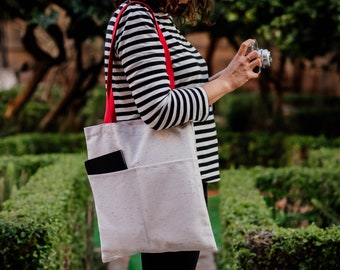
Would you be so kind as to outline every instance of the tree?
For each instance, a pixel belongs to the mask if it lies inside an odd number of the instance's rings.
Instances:
[[[281,83],[286,61],[290,58],[293,62],[300,63],[300,59],[308,59],[312,61],[318,56],[323,56],[327,53],[332,53],[332,57],[327,67],[323,68],[337,68],[338,72],[340,71],[340,3],[338,0],[324,0],[320,1],[302,0],[257,0],[259,1],[245,0],[241,1],[235,0],[216,0],[216,6],[215,17],[216,23],[209,32],[211,33],[213,42],[216,38],[222,37],[226,37],[236,50],[240,41],[251,37],[257,39],[262,48],[277,48],[280,52],[280,59],[273,59],[280,62],[280,68],[275,74],[269,69],[263,70],[260,79],[260,89],[264,99],[269,91],[269,83],[274,85],[277,98],[275,109],[277,114],[280,114],[281,102],[283,91]],[[267,103],[266,107],[271,107]]]
[[[24,48],[35,58],[34,74],[23,90],[8,106],[6,113],[6,117],[10,118],[15,116],[30,98],[36,89],[39,83],[53,66],[59,66],[68,61],[66,52],[64,34],[66,33],[67,37],[74,40],[73,45],[76,53],[75,66],[75,71],[71,73],[75,76],[66,90],[65,94],[59,103],[44,117],[39,125],[41,129],[45,129],[51,121],[55,119],[62,114],[67,114],[76,115],[86,100],[86,93],[96,85],[98,77],[103,65],[103,56],[99,60],[93,59],[92,63],[87,66],[84,65],[83,45],[86,40],[97,37],[103,40],[107,21],[110,14],[109,10],[113,8],[112,4],[108,1],[81,0],[71,0],[67,1],[57,0],[42,1],[6,0],[1,3],[2,12],[9,18],[18,18],[24,20],[27,24],[26,30],[23,40]],[[58,50],[58,55],[54,56],[49,52],[45,50],[37,40],[36,33],[37,28],[44,29],[54,43]],[[63,31],[58,21],[62,12],[65,12],[70,21],[65,32]]]

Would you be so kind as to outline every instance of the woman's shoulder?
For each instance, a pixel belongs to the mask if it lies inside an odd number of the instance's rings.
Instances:
[[[139,3],[135,3],[132,1],[126,1],[120,5],[115,11],[112,16],[111,20],[114,22],[117,18],[119,14],[120,18],[120,21],[125,22],[123,21],[128,21],[132,22],[135,21],[139,21],[140,23],[145,22],[149,22],[153,20],[152,12],[148,7],[144,5]]]
[[[117,26],[117,36],[125,34],[125,30],[129,29],[131,30],[139,28],[143,28],[146,26],[153,28],[154,26],[152,14],[150,12],[146,7],[136,3],[127,5],[131,1],[126,1],[120,5],[113,13],[108,23],[107,28],[107,33],[111,34],[114,25],[119,18],[119,22]]]

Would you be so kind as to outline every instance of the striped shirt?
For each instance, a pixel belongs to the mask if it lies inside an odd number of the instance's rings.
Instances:
[[[130,5],[124,12],[118,25],[113,49],[114,49],[112,77],[112,87],[114,94],[117,121],[124,121],[141,119],[153,129],[159,130],[193,121],[194,125],[197,153],[202,180],[206,182],[215,182],[219,180],[218,146],[216,135],[216,127],[212,107],[208,103],[208,98],[201,85],[208,81],[208,72],[206,63],[199,53],[180,33],[174,24],[172,18],[166,14],[160,13],[155,14],[158,23],[166,40],[170,53],[173,66],[175,82],[175,89],[171,90],[166,70],[164,51],[160,41],[150,13],[145,6],[137,5]],[[105,42],[105,81],[107,77],[108,58],[110,50],[113,26],[119,11],[125,3],[123,3],[114,13],[108,24]]]

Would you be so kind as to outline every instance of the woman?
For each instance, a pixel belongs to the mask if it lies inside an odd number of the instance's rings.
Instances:
[[[165,67],[165,60],[164,51],[152,20],[151,14],[143,5],[130,5],[124,12],[120,20],[115,37],[112,77],[117,121],[127,121],[137,119],[141,119],[153,129],[158,130],[169,128],[190,121],[194,122],[196,145],[199,165],[206,197],[207,183],[215,182],[219,180],[218,158],[216,132],[212,104],[226,94],[232,92],[252,78],[256,78],[260,75],[251,71],[257,66],[261,66],[261,62],[258,54],[255,50],[247,55],[247,49],[255,40],[248,40],[243,42],[234,58],[226,68],[209,81],[207,66],[204,60],[194,47],[180,34],[173,21],[174,16],[181,21],[194,21],[198,16],[202,21],[207,22],[213,6],[213,1],[207,0],[143,0],[154,10],[159,25],[168,45],[174,70],[175,84],[175,89],[171,91]],[[143,270],[195,270],[200,251],[186,251],[188,252],[148,253],[141,253]],[[119,11],[129,0],[115,0],[114,4],[116,9],[108,24],[105,47],[105,73],[107,76],[108,57],[110,50],[112,29]]]

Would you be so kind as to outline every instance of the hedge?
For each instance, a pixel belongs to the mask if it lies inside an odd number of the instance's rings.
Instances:
[[[28,183],[3,204],[3,209],[0,213],[0,269],[85,269],[84,265],[87,254],[87,230],[93,228],[87,228],[87,208],[90,203],[90,190],[83,166],[84,155],[80,154],[60,155],[60,159],[53,164],[41,168],[33,175]]]
[[[304,164],[308,158],[309,152],[323,148],[340,148],[340,138],[329,139],[323,136],[316,137],[296,135],[289,135],[281,133],[274,133],[274,134],[262,132],[236,133],[226,132],[218,132],[220,162],[221,168],[226,169],[232,168],[262,166],[271,167],[299,166]]]
[[[338,120],[340,116],[340,96],[332,96],[312,94],[307,94],[285,93],[282,97],[282,114],[276,114],[273,111],[273,104],[277,103],[277,99],[273,94],[262,95],[258,92],[240,91],[231,93],[218,101],[215,105],[215,113],[223,119],[222,125],[225,130],[235,132],[262,131],[278,131],[290,134],[296,134],[314,136],[324,135],[328,137],[340,137],[340,125],[338,125]]]
[[[267,206],[263,196],[256,187],[256,178],[264,175],[268,169],[258,168],[250,169],[226,170],[222,172],[222,180],[220,184],[221,203],[220,207],[221,221],[222,242],[220,267],[224,270],[270,270],[318,269],[327,270],[340,269],[340,231],[339,227],[333,225],[323,229],[317,227],[313,224],[304,228],[284,228],[277,225],[273,218],[272,209]],[[272,170],[274,175],[276,170]],[[272,178],[275,182],[276,177]],[[313,170],[309,173],[313,174]]]
[[[86,149],[85,142],[84,133],[65,134],[43,133],[28,133],[24,134],[16,135],[5,137],[0,140],[0,155],[20,155],[31,154],[54,153],[78,153],[82,152]]]
[[[255,178],[257,188],[261,191],[267,202],[269,207],[275,208],[275,203],[281,201],[280,209],[273,211],[273,212],[278,223],[283,226],[295,227],[304,224],[309,224],[314,223],[319,227],[324,228],[333,225],[340,226],[340,169],[337,167],[332,169],[326,168],[299,168],[290,168],[268,169],[260,175]]]
[[[261,166],[278,167],[295,165],[302,165],[306,160],[310,151],[322,148],[340,148],[340,138],[329,139],[323,136],[316,137],[295,135],[288,135],[281,133],[274,134],[262,132],[236,133],[230,132],[220,131],[218,131],[220,163],[222,168],[226,169],[231,168]],[[71,134],[37,133],[23,134],[5,137],[0,140],[0,155],[17,155],[51,153],[77,153],[84,152],[86,149],[84,133]]]
[[[330,148],[322,147],[318,149],[313,149],[309,151],[308,156],[304,164],[302,165],[309,167],[317,167],[321,168],[330,169],[339,168],[340,166],[340,148]]]
[[[11,194],[25,185],[30,177],[41,167],[51,164],[56,160],[57,156],[48,154],[36,156],[35,155],[13,156],[0,156],[0,210],[2,202],[10,198]]]

